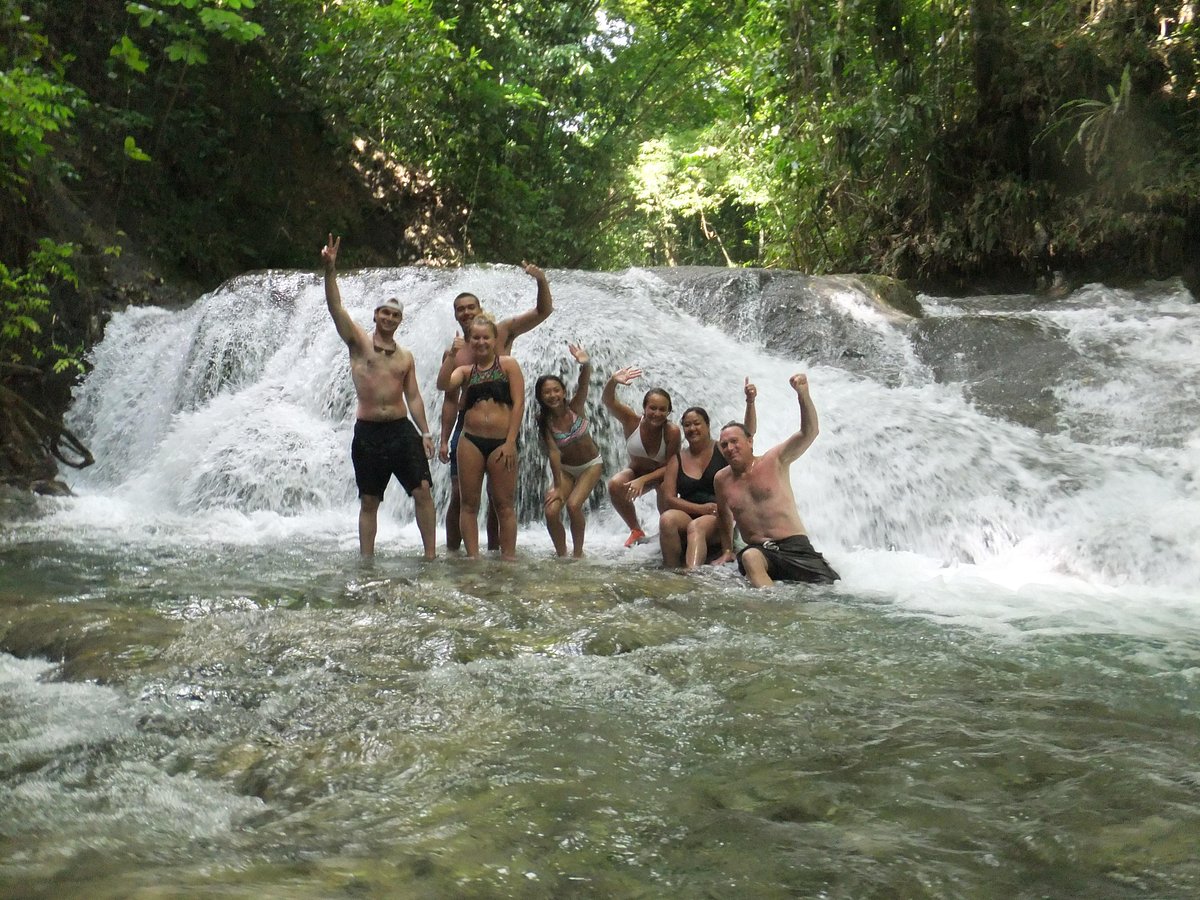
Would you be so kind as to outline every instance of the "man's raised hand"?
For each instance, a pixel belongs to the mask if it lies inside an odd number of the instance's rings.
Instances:
[[[328,236],[326,246],[322,248],[321,253],[322,260],[327,267],[332,267],[336,265],[336,261],[340,245],[340,235],[336,240],[331,232]]]

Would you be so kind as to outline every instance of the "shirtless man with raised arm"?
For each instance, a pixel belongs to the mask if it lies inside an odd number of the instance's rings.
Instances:
[[[431,476],[428,462],[434,452],[412,354],[395,342],[395,333],[403,320],[403,306],[397,298],[389,298],[376,306],[373,318],[375,327],[371,334],[355,323],[345,308],[336,282],[336,261],[341,242],[330,234],[321,255],[324,266],[324,283],[327,306],[340,337],[348,345],[351,373],[358,401],[353,442],[351,452],[360,499],[358,530],[361,556],[374,556],[378,508],[393,473],[415,503],[416,517],[426,560],[435,558],[436,517],[431,490]]]
[[[459,525],[460,489],[457,473],[457,445],[463,422],[459,414],[459,389],[445,392],[441,418],[441,431],[439,445],[439,459],[451,466],[451,494],[445,520],[447,550],[456,551],[462,543]],[[531,330],[550,316],[553,310],[553,299],[544,271],[532,264],[523,261],[522,268],[537,281],[537,296],[534,308],[496,323],[496,353],[502,356],[511,356],[514,338]],[[442,356],[444,361],[453,355],[456,367],[473,363],[472,352],[465,339],[473,319],[483,311],[478,296],[465,291],[454,299],[454,315],[462,330]],[[499,549],[499,531],[496,516],[489,503],[487,515],[487,538],[489,550]]]
[[[733,528],[735,523],[747,545],[737,556],[740,571],[757,587],[766,587],[778,580],[830,583],[838,579],[838,575],[811,545],[797,511],[789,474],[790,465],[806,451],[818,435],[818,417],[811,399],[806,374],[796,374],[789,379],[800,403],[800,430],[760,456],[754,456],[753,440],[742,423],[730,422],[720,432],[719,448],[729,464],[716,474],[714,481],[723,554],[716,562],[721,563],[733,560]]]

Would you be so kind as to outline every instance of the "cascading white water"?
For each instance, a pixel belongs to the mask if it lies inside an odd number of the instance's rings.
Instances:
[[[784,439],[799,422],[788,376],[807,370],[823,431],[791,471],[803,519],[843,581],[754,591],[729,568],[664,572],[653,544],[630,549],[602,490],[588,523],[587,560],[553,560],[539,514],[546,474],[528,423],[523,436],[520,563],[421,558],[410,504],[393,483],[383,510],[378,557],[358,560],[349,445],[355,404],[346,361],[314,274],[268,273],[241,277],[182,311],[133,309],[114,318],[77,395],[70,423],[97,454],[93,469],[68,473],[77,496],[44,499],[29,519],[0,522],[0,725],[0,813],[6,821],[3,896],[312,896],[823,895],[1061,895],[1066,884],[1167,898],[1194,894],[1195,756],[1200,555],[1200,389],[1192,375],[1200,343],[1200,310],[1177,284],[1153,285],[1134,293],[1090,286],[1057,303],[1032,297],[924,298],[925,317],[906,321],[875,306],[852,280],[733,270],[550,274],[557,311],[516,346],[529,385],[546,370],[576,377],[565,343],[584,341],[597,362],[589,408],[610,472],[624,462],[619,429],[599,404],[603,379],[619,365],[640,364],[647,376],[620,396],[635,407],[647,386],[666,386],[680,410],[703,404],[717,424],[741,414],[744,377],[759,385],[759,447]],[[500,316],[530,308],[535,285],[518,269],[374,270],[341,278],[352,315],[365,324],[378,297],[399,293],[409,308],[400,338],[414,350],[435,429],[434,368],[455,331],[450,298],[469,288]],[[438,503],[445,503],[447,467],[434,465]]]
[[[640,365],[647,375],[619,394],[634,408],[651,385],[669,389],[677,413],[691,404],[707,407],[715,424],[741,416],[743,379],[748,375],[760,388],[760,449],[778,442],[798,427],[797,406],[786,379],[795,371],[808,371],[822,435],[791,472],[801,513],[816,544],[849,572],[872,569],[877,554],[913,554],[939,565],[973,564],[1019,579],[1068,575],[1099,584],[1191,588],[1200,578],[1200,434],[1196,426],[1200,400],[1189,372],[1200,353],[1200,313],[1182,289],[1170,284],[1138,295],[1091,287],[1056,305],[989,297],[966,303],[928,300],[924,338],[879,314],[866,298],[838,282],[806,287],[823,311],[819,350],[799,359],[762,350],[753,328],[764,293],[754,275],[734,273],[741,304],[734,318],[710,327],[682,310],[681,295],[705,290],[703,278],[678,287],[647,271],[618,274],[550,272],[556,311],[547,322],[515,343],[529,391],[538,373],[556,372],[575,385],[567,341],[583,342],[596,362],[589,409],[610,473],[623,465],[620,433],[599,402],[605,377],[621,365]],[[320,279],[312,274],[271,272],[237,278],[182,312],[138,308],[115,316],[93,356],[94,368],[77,393],[69,422],[97,456],[96,466],[71,477],[79,494],[120,503],[127,521],[188,520],[194,532],[231,540],[230,517],[243,516],[244,536],[290,521],[299,528],[348,527],[356,504],[349,450],[354,404],[345,351],[325,310]],[[404,297],[407,315],[397,339],[414,351],[430,424],[436,432],[442,400],[433,387],[440,356],[456,331],[450,299],[470,289],[500,318],[532,307],[536,286],[512,267],[473,267],[461,270],[395,269],[343,274],[339,280],[348,309],[365,326],[378,296]],[[969,319],[1003,326],[1007,318],[1051,337],[1080,361],[1048,384],[1037,370],[946,376],[965,357],[989,352],[988,337],[940,345],[937,327]],[[527,532],[538,534],[545,463],[534,442],[531,397],[523,436],[519,506]],[[1056,427],[1034,429],[980,401],[990,379],[1011,397],[1040,398],[1052,407]],[[382,516],[395,525],[411,522],[411,504],[393,482]],[[595,528],[616,532],[615,520],[598,490]],[[434,463],[435,495],[441,509],[448,492],[447,467]]]

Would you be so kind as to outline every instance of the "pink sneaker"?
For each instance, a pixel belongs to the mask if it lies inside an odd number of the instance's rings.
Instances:
[[[624,544],[625,548],[629,548],[646,538],[645,532],[640,529],[633,529]]]

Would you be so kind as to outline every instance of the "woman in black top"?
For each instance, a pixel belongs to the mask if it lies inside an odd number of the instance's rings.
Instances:
[[[713,482],[716,473],[727,464],[711,435],[709,415],[702,407],[692,407],[684,412],[679,424],[688,445],[668,459],[662,489],[668,509],[660,516],[659,538],[664,564],[667,568],[694,568],[707,562],[720,553],[716,499]],[[757,390],[747,377],[745,384],[746,407],[744,424],[751,435],[756,429],[755,399]]]
[[[506,560],[515,559],[517,523],[514,504],[517,474],[517,438],[524,412],[524,381],[520,367],[512,357],[498,355],[496,325],[489,315],[479,314],[468,329],[468,341],[474,356],[474,364],[455,367],[455,356],[445,357],[437,382],[438,390],[462,390],[463,433],[456,449],[461,499],[459,522],[467,557],[478,557],[478,514],[485,473],[488,479],[490,502],[498,517],[501,555]]]

